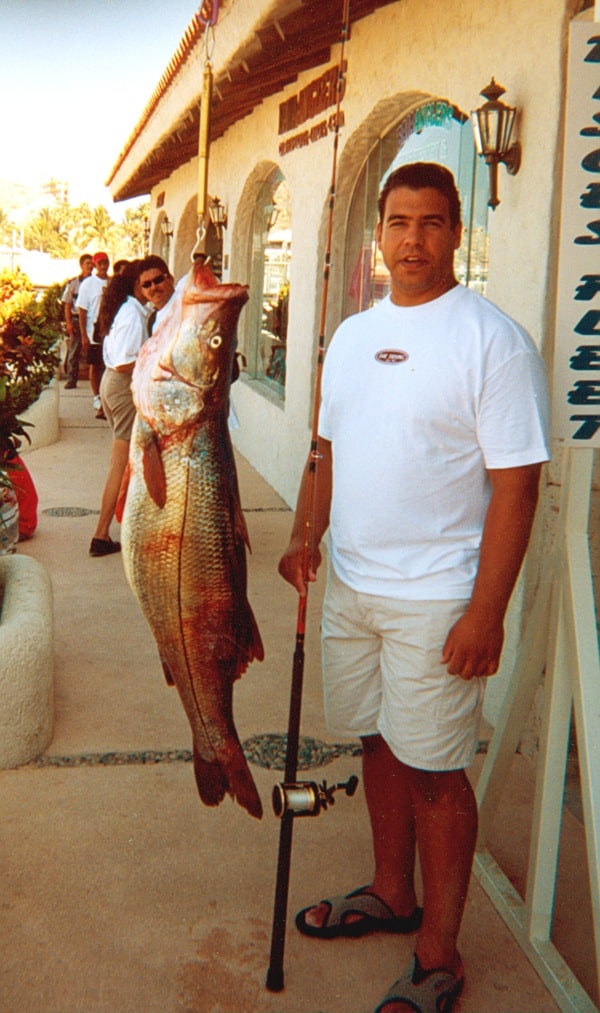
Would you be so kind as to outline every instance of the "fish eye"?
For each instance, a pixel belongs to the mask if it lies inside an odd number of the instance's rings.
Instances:
[[[213,349],[217,349],[221,346],[222,342],[222,336],[216,334],[210,337],[209,343],[209,347]]]

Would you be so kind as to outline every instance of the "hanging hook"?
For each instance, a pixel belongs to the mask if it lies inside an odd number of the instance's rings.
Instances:
[[[196,239],[190,254],[190,259],[191,263],[194,263],[195,257],[196,254],[201,252],[200,247],[206,236],[207,231],[205,222],[202,219],[196,232]]]
[[[218,17],[218,0],[205,0],[201,7],[199,15],[201,21],[207,26],[213,27],[216,25]]]

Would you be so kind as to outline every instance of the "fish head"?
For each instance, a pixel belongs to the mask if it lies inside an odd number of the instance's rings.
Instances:
[[[181,305],[168,316],[152,337],[152,346],[147,349],[152,360],[145,369],[141,363],[138,378],[134,377],[134,394],[139,408],[153,427],[161,433],[171,433],[210,414],[229,410],[229,396],[234,358],[237,345],[237,324],[240,313],[248,298],[248,287],[240,284],[220,284],[207,264],[195,263],[178,297]]]

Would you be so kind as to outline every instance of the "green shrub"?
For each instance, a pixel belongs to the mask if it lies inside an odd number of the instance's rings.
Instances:
[[[19,416],[35,402],[54,376],[59,362],[59,343],[62,336],[61,325],[61,286],[53,285],[42,295],[36,295],[29,279],[20,271],[2,270],[0,274],[0,467],[13,456],[21,444],[21,437],[28,438]]]

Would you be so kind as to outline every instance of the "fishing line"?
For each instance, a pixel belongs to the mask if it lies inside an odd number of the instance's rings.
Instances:
[[[296,781],[297,772],[301,703],[305,653],[304,648],[308,593],[308,577],[313,546],[318,464],[318,424],[321,393],[321,381],[325,350],[325,329],[331,259],[333,221],[337,176],[337,163],[342,97],[344,92],[345,46],[349,33],[349,14],[350,0],[343,0],[341,43],[338,72],[332,167],[318,343],[313,402],[311,436],[307,481],[307,491],[304,522],[303,571],[306,593],[299,596],[292,673],[285,770],[285,780],[289,785]],[[284,974],[283,965],[294,812],[286,809],[281,819],[270,958],[266,981],[266,988],[274,993],[284,989]]]

